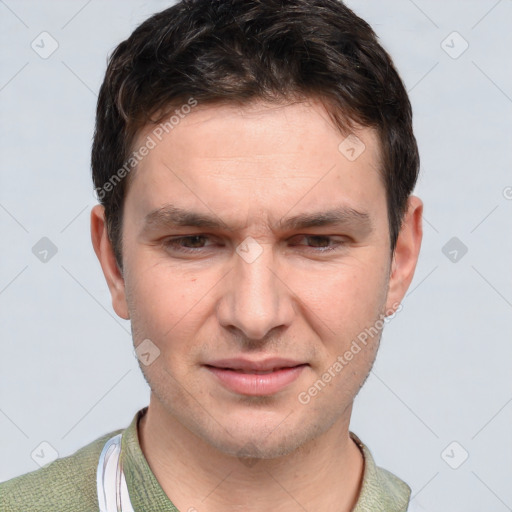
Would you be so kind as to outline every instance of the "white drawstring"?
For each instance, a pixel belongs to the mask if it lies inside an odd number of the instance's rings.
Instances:
[[[100,512],[134,512],[129,496],[125,476],[120,462],[121,442],[122,435],[118,434],[107,441],[104,446],[100,455],[97,470],[97,491],[99,507]]]

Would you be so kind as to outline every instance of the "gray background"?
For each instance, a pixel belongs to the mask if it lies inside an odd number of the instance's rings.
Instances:
[[[411,96],[423,167],[416,192],[425,202],[423,248],[414,280],[397,317],[386,327],[376,366],[356,401],[352,429],[370,447],[378,463],[404,478],[413,488],[414,501],[428,511],[512,511],[512,410],[511,275],[512,181],[511,164],[512,76],[510,54],[512,47],[512,4],[510,0],[437,1],[415,0],[374,1],[352,0],[347,3],[372,25],[395,60]],[[147,404],[149,394],[132,351],[128,324],[114,315],[109,295],[89,240],[89,211],[95,202],[88,166],[96,99],[109,52],[149,15],[169,5],[169,1],[44,1],[0,0],[1,67],[0,72],[1,159],[0,224],[2,245],[0,279],[0,481],[37,468],[56,452],[62,457],[109,431],[126,426],[137,409]],[[45,31],[59,44],[55,52],[46,58],[39,56],[54,44]],[[58,248],[55,256],[45,242],[36,243],[45,236]]]

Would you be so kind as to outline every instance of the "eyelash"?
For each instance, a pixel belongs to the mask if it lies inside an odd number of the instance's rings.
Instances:
[[[179,245],[180,242],[193,240],[194,239],[212,239],[207,235],[192,235],[188,236],[185,236],[167,239],[163,241],[163,246],[167,249],[177,252],[187,253],[189,254],[196,253],[209,248],[205,247],[192,248]],[[332,252],[338,250],[345,245],[346,242],[341,240],[334,240],[334,236],[324,235],[297,235],[293,238],[299,237],[304,238],[326,240],[334,243],[333,245],[326,247],[309,247],[316,252],[322,254]]]

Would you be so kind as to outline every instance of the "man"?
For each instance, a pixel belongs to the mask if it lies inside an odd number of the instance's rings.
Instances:
[[[113,307],[120,317],[130,320],[139,363],[151,390],[150,406],[138,412],[129,428],[105,435],[73,455],[1,485],[2,510],[199,511],[406,511],[411,491],[401,479],[376,466],[369,450],[349,429],[353,400],[371,370],[385,321],[396,313],[413,276],[422,238],[422,202],[412,194],[420,167],[409,101],[400,78],[370,27],[337,0],[185,0],[147,20],[113,52],[99,96],[92,159],[93,178],[100,203],[91,213],[92,241],[112,296]]]

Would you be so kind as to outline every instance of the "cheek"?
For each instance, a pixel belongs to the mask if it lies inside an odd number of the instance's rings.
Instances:
[[[199,278],[197,272],[192,273],[188,270],[153,260],[144,262],[144,258],[140,257],[136,260],[131,261],[131,269],[125,281],[132,324],[136,341],[147,338],[151,339],[161,350],[166,349],[171,342],[174,350],[179,350],[180,343],[185,346],[193,336],[197,327],[201,325],[207,310],[211,309],[211,302],[207,292],[212,288],[216,281],[215,276],[211,276],[208,272],[203,272]]]
[[[304,314],[310,313],[311,321],[318,325],[329,338],[340,336],[345,339],[349,335],[354,335],[374,320],[381,310],[385,301],[386,293],[386,277],[384,267],[376,263],[370,264],[367,259],[348,260],[329,269],[324,268],[317,271],[302,272],[295,280],[294,290],[304,306]]]

